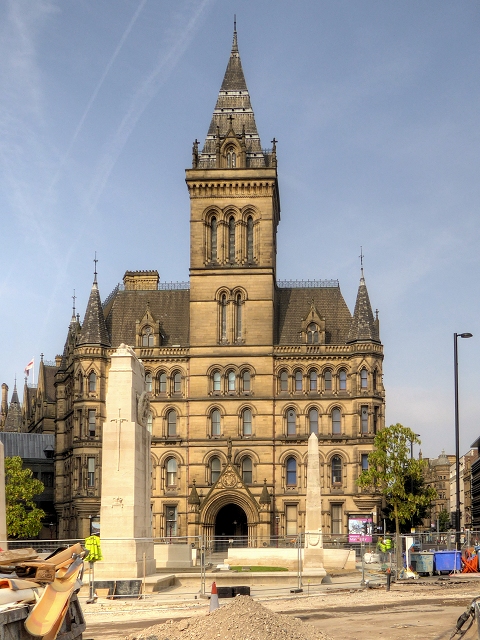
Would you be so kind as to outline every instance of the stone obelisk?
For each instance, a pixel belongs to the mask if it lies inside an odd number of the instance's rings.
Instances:
[[[0,442],[0,548],[6,551],[8,547],[7,542],[6,511],[5,481],[4,454],[4,446],[2,442]]]
[[[327,575],[323,565],[324,557],[322,527],[322,510],[321,487],[318,441],[316,434],[312,433],[309,438],[308,443],[307,466],[306,508],[305,527],[304,564],[304,574]]]
[[[102,449],[102,489],[100,519],[101,548],[104,560],[97,562],[95,570],[97,578],[136,578],[143,576],[144,564],[146,576],[156,572],[150,510],[151,464],[151,437],[147,427],[149,400],[145,388],[145,376],[144,367],[130,347],[122,344],[111,356],[106,403],[106,421],[103,426]]]

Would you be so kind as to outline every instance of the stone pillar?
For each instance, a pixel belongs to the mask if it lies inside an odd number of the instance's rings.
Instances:
[[[324,556],[322,526],[322,509],[321,486],[319,457],[318,446],[318,439],[315,433],[311,433],[308,442],[307,465],[306,511],[305,522],[304,567],[305,574],[312,570],[318,576],[320,571],[324,571],[323,566]]]
[[[7,550],[8,547],[7,542],[6,511],[5,481],[4,449],[4,444],[0,441],[0,546],[3,550]]]
[[[100,518],[101,549],[105,560],[96,563],[95,572],[98,579],[137,578],[143,576],[143,553],[146,560],[146,575],[155,574],[156,568],[152,535],[150,499],[151,491],[151,467],[150,456],[151,438],[147,428],[149,401],[145,389],[144,367],[130,347],[123,344],[111,355],[111,365],[108,376],[108,386],[106,398],[106,421],[103,426],[102,447],[102,488]]]

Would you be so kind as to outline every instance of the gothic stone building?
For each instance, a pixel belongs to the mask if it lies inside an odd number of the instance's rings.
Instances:
[[[246,536],[250,539],[301,532],[304,527],[307,442],[310,432],[318,433],[323,495],[322,514],[325,534],[346,535],[349,514],[378,512],[379,498],[360,491],[355,483],[372,448],[374,433],[384,425],[383,350],[362,273],[353,317],[344,301],[337,281],[282,283],[276,280],[276,232],[281,217],[275,142],[268,152],[262,148],[238,51],[235,32],[231,54],[202,151],[194,142],[192,168],[185,171],[190,200],[190,282],[181,286],[162,285],[156,271],[126,272],[123,281],[102,305],[96,275],[82,325],[73,313],[63,355],[56,376],[56,502],[62,538],[88,535],[90,518],[99,514],[101,487],[101,450],[110,353],[122,343],[131,345],[144,364],[151,404],[149,426],[152,436],[152,519],[154,535]]]

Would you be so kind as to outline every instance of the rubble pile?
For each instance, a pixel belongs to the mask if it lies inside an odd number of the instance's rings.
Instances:
[[[248,596],[238,596],[230,602],[220,607],[204,617],[198,617],[176,621],[171,620],[163,624],[154,625],[127,637],[126,640],[215,640],[219,638],[223,640],[286,640],[330,640],[328,636],[321,632],[317,627],[303,622],[299,619],[285,615],[271,612]]]

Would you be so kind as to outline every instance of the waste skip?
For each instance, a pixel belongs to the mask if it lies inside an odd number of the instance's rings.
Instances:
[[[434,566],[435,570],[439,573],[444,572],[453,572],[454,570],[461,571],[461,551],[455,550],[446,551],[438,551],[434,553]]]
[[[434,552],[411,552],[411,564],[413,570],[420,574],[426,574],[433,575],[434,571]]]

